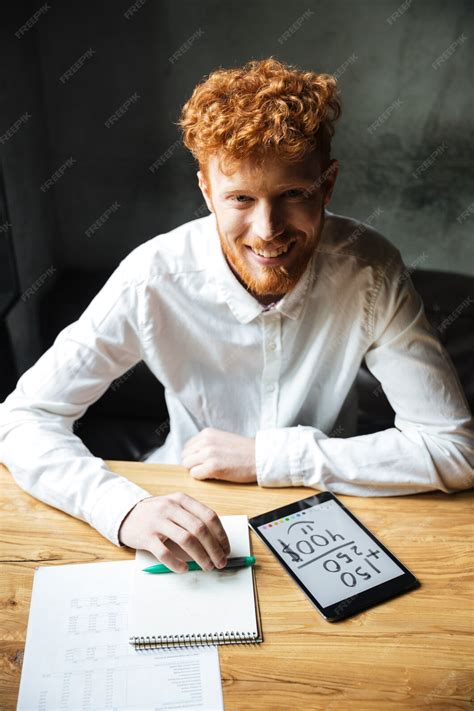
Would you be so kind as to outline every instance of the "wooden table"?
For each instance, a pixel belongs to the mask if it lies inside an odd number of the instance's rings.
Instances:
[[[226,711],[283,709],[388,711],[392,709],[473,709],[473,602],[472,571],[473,491],[450,495],[438,493],[401,497],[362,498],[339,496],[342,501],[412,570],[422,583],[422,587],[337,624],[326,623],[256,537],[252,534],[253,550],[258,560],[256,574],[265,643],[251,647],[221,647],[219,651]],[[34,568],[39,564],[48,565],[132,558],[133,551],[115,547],[86,524],[40,502],[20,490],[6,469],[0,467],[1,546],[0,550],[0,708],[4,711],[15,708],[18,690]],[[220,514],[256,514],[311,495],[314,490],[300,488],[264,489],[251,485],[195,481],[180,467],[124,462],[109,462],[109,466],[156,495],[182,490],[213,508]]]

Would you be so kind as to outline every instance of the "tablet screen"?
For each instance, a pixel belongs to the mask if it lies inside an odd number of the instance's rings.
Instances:
[[[404,572],[356,522],[332,499],[257,526],[259,533],[274,549],[324,608],[404,574]]]

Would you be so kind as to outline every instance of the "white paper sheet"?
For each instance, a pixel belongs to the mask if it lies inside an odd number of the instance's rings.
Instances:
[[[218,652],[215,647],[193,649],[137,651],[128,643],[128,605],[133,561],[41,567],[35,574],[18,705],[18,711],[48,711],[59,709],[63,711],[97,711],[130,709],[141,711],[168,709],[223,710]]]

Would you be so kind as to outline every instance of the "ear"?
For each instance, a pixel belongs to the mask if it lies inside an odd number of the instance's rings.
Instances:
[[[339,163],[337,159],[332,159],[329,164],[328,168],[326,170],[326,174],[324,198],[324,206],[330,202],[335,185],[339,169]]]
[[[210,190],[200,169],[196,174],[197,175],[199,188],[200,188],[204,198],[207,206],[210,212],[214,212],[212,204]]]

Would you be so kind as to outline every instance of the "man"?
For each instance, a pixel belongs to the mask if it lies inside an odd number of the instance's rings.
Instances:
[[[153,497],[126,479],[112,474],[101,459],[93,457],[72,431],[73,424],[115,379],[142,359],[164,385],[171,429],[166,443],[147,460],[183,464],[196,479],[212,478],[271,486],[307,486],[355,495],[398,495],[438,489],[449,492],[473,486],[473,421],[452,363],[432,331],[397,249],[374,229],[328,211],[339,164],[330,158],[330,144],[340,109],[335,80],[330,75],[300,72],[271,58],[236,69],[216,71],[195,88],[180,117],[185,143],[199,163],[198,182],[211,214],[178,227],[139,246],[126,257],[77,322],[64,329],[51,347],[21,379],[2,407],[2,457],[20,486],[35,496],[88,522],[115,543],[149,550],[177,573],[185,570],[184,560],[191,557],[208,570],[225,564],[229,544],[215,512],[182,493]],[[354,381],[363,357],[383,387],[396,413],[395,427],[370,435],[355,437]],[[334,430],[345,437],[328,437]]]

